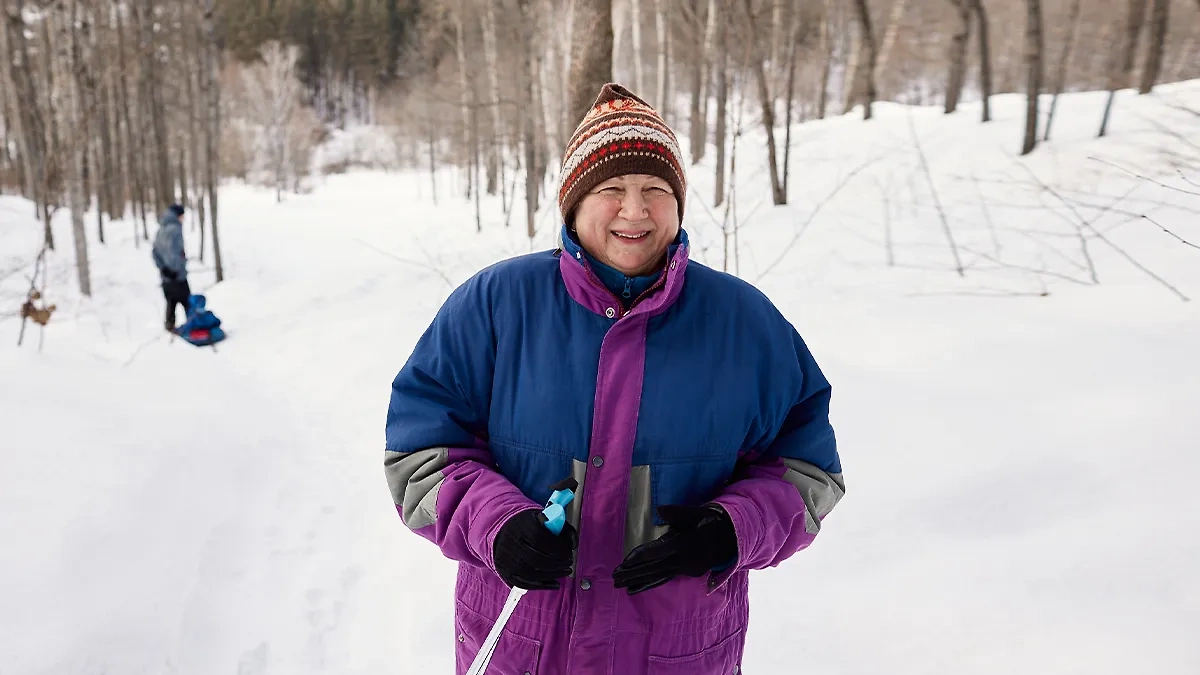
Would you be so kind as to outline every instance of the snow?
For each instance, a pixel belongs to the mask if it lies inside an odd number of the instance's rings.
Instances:
[[[1200,250],[1183,245],[1140,215],[1200,244],[1200,146],[1200,118],[1171,106],[1200,107],[1200,81],[1160,87],[1151,97],[1121,93],[1108,139],[1094,139],[1104,93],[1073,94],[1061,101],[1053,141],[1021,159],[1022,98],[996,96],[993,123],[979,125],[977,103],[947,117],[936,110],[881,104],[869,123],[854,114],[795,127],[790,206],[771,206],[761,131],[747,127],[737,149],[738,272],[765,291],[800,329],[830,378],[848,492],[813,547],[774,569],[755,572],[745,671],[753,673],[1194,673],[1200,671],[1200,510],[1193,495],[1200,405]],[[400,524],[386,491],[380,451],[389,383],[449,290],[489,262],[554,244],[554,207],[539,211],[536,241],[527,240],[520,207],[506,229],[498,198],[483,200],[483,233],[453,171],[441,172],[435,205],[427,173],[350,171],[276,204],[273,192],[230,183],[222,190],[222,240],[228,280],[214,286],[211,260],[192,262],[192,280],[232,335],[214,351],[171,340],[161,329],[161,297],[145,243],[136,249],[130,222],[111,223],[102,247],[88,218],[95,297],[80,298],[74,282],[69,213],[57,213],[47,295],[59,308],[43,334],[33,326],[18,349],[16,317],[41,233],[27,201],[0,196],[0,406],[5,424],[0,492],[0,652],[5,673],[346,674],[452,672],[453,564]],[[722,267],[721,208],[712,208],[712,154],[691,172],[686,221],[697,260]],[[1077,234],[1084,220],[1106,235],[1087,246],[1100,284],[1092,284]],[[938,214],[941,205],[967,270],[960,278]],[[914,129],[930,169],[937,203],[912,142]],[[199,244],[189,213],[184,226],[193,257]],[[896,265],[887,266],[885,224],[890,224]]]

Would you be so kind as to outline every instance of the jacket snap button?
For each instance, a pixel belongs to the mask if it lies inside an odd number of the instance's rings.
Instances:
[[[607,317],[611,319],[615,317],[616,313],[615,309],[612,307],[608,307],[610,308],[607,308],[605,313]]]
[[[460,642],[464,642],[465,640],[465,636],[461,634],[457,637]]]
[[[592,465],[597,468],[603,466],[603,458],[599,456],[594,456],[592,459]]]
[[[735,665],[732,671],[733,675],[737,675],[740,671],[740,667]]]
[[[591,589],[591,583],[589,579],[583,579],[580,583],[580,587],[585,591]]]

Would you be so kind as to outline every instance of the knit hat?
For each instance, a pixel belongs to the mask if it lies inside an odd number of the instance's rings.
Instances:
[[[183,206],[177,203],[173,203],[166,209],[177,217],[182,217],[185,211]]]
[[[609,83],[603,87],[593,105],[577,128],[567,144],[560,171],[559,206],[563,221],[567,221],[578,202],[598,184],[613,177],[629,174],[645,174],[660,177],[672,187],[677,200],[679,217],[682,222],[686,192],[686,180],[677,138],[659,114],[648,104],[620,85]]]

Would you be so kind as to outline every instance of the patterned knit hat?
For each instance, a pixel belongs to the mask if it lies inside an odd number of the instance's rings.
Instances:
[[[619,84],[606,84],[567,144],[560,172],[559,207],[565,223],[578,202],[598,184],[613,177],[629,174],[645,174],[660,177],[672,187],[677,200],[679,217],[682,222],[686,192],[686,179],[676,136],[652,107]]]

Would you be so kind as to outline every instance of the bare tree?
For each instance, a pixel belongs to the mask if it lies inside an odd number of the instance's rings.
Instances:
[[[536,212],[538,208],[539,194],[540,174],[536,169],[536,117],[531,110],[525,110],[521,116],[522,135],[524,150],[524,163],[526,170],[526,218],[527,236],[531,241],[536,233]],[[535,100],[538,83],[534,53],[537,48],[537,41],[534,29],[536,22],[532,0],[518,0],[518,6],[523,19],[520,26],[523,67],[520,81],[524,83],[524,91],[530,101]]]
[[[861,53],[860,60],[864,62],[864,67],[860,76],[863,83],[864,105],[864,120],[872,119],[872,108],[876,98],[876,86],[875,69],[877,52],[867,0],[854,0],[857,19],[860,27],[861,41],[860,45]]]
[[[1115,98],[1117,91],[1130,86],[1136,59],[1137,44],[1143,26],[1147,0],[1128,0],[1128,9],[1124,41],[1120,48],[1112,52],[1112,59],[1109,76],[1109,95],[1106,103],[1098,136],[1102,137],[1106,135]]]
[[[571,124],[578,124],[594,101],[599,90],[612,79],[613,32],[612,27],[612,0],[588,0],[575,3],[573,22],[587,28],[577,33],[572,43],[569,81],[570,85],[569,107]]]
[[[1063,43],[1063,48],[1058,63],[1054,79],[1053,90],[1053,95],[1047,119],[1043,141],[1049,141],[1052,127],[1059,98],[1065,87],[1068,68],[1078,32],[1079,22],[1082,0],[1072,0],[1068,16],[1067,28],[1068,32],[1067,36]]]
[[[993,89],[990,37],[990,27],[987,12],[983,4],[984,0],[968,0],[972,7],[978,28],[980,56],[980,81],[982,104],[982,122],[986,123],[991,120],[990,101]]]
[[[1027,80],[1027,101],[1025,133],[1021,155],[1029,154],[1036,146],[1039,109],[1039,98],[1042,89],[1043,69],[1043,36],[1041,0],[1027,0],[1026,58]]]
[[[1167,35],[1170,0],[1153,0],[1151,24],[1151,32],[1147,46],[1147,53],[1139,89],[1139,93],[1146,94],[1151,92],[1161,72]]]
[[[86,200],[84,181],[85,150],[87,142],[87,114],[83,105],[84,69],[81,42],[85,41],[79,35],[78,0],[70,0],[69,15],[58,20],[59,26],[65,26],[70,38],[68,43],[69,60],[64,59],[64,68],[69,65],[73,76],[59,78],[64,82],[68,95],[70,169],[68,185],[77,275],[81,294],[88,297],[92,295],[87,239],[84,223]]]
[[[288,183],[288,137],[294,114],[300,102],[301,87],[296,75],[296,67],[300,50],[294,46],[284,46],[277,42],[268,42],[260,51],[261,61],[242,71],[246,86],[252,95],[248,97],[254,120],[259,125],[273,179],[277,202],[282,201],[282,193]]]
[[[834,52],[834,41],[832,37],[832,0],[823,0],[823,14],[821,20],[819,37],[821,52],[823,59],[820,80],[817,93],[817,113],[818,119],[824,119],[827,113],[828,101],[828,90]]]
[[[717,59],[714,64],[716,83],[716,113],[714,142],[716,149],[716,157],[714,207],[719,205],[725,200],[725,176],[729,78],[728,57],[728,14],[726,10],[726,0],[720,0],[710,5],[710,10],[718,14],[716,42],[719,46]]]
[[[641,22],[641,13],[640,0],[630,0],[630,21],[633,56],[634,82],[638,95],[646,98],[644,76],[644,69],[642,57]]]
[[[500,101],[497,56],[496,33],[495,0],[484,0],[484,11],[481,15],[484,39],[484,50],[487,66],[489,97],[489,104],[492,112],[493,136],[489,145],[487,173],[487,194],[496,194],[497,181],[501,187],[502,207],[507,210],[506,196],[502,187],[504,183],[503,149],[503,121]]]
[[[958,20],[951,42],[949,53],[949,73],[947,79],[945,102],[945,114],[955,113],[966,80],[968,43],[971,29],[971,7],[966,0],[950,0],[957,12]]]
[[[877,76],[883,76],[899,32],[907,6],[907,0],[894,0],[879,52],[877,67]],[[954,2],[963,0],[950,0]]]
[[[209,206],[210,223],[216,280],[219,284],[224,279],[224,275],[218,225],[218,205],[217,182],[219,162],[219,142],[221,125],[220,110],[220,91],[217,75],[219,71],[218,61],[220,45],[217,34],[216,0],[206,0],[202,22],[204,38],[204,66],[201,80],[204,84],[203,90],[207,103],[207,113],[205,117],[205,180]]]
[[[774,98],[769,88],[762,46],[755,42],[753,61],[751,67],[757,84],[762,113],[762,122],[767,138],[768,159],[773,201],[777,205],[787,204],[786,190],[777,161],[777,152],[775,130]],[[744,0],[744,4],[750,35],[758,35],[758,27],[752,0]]]

